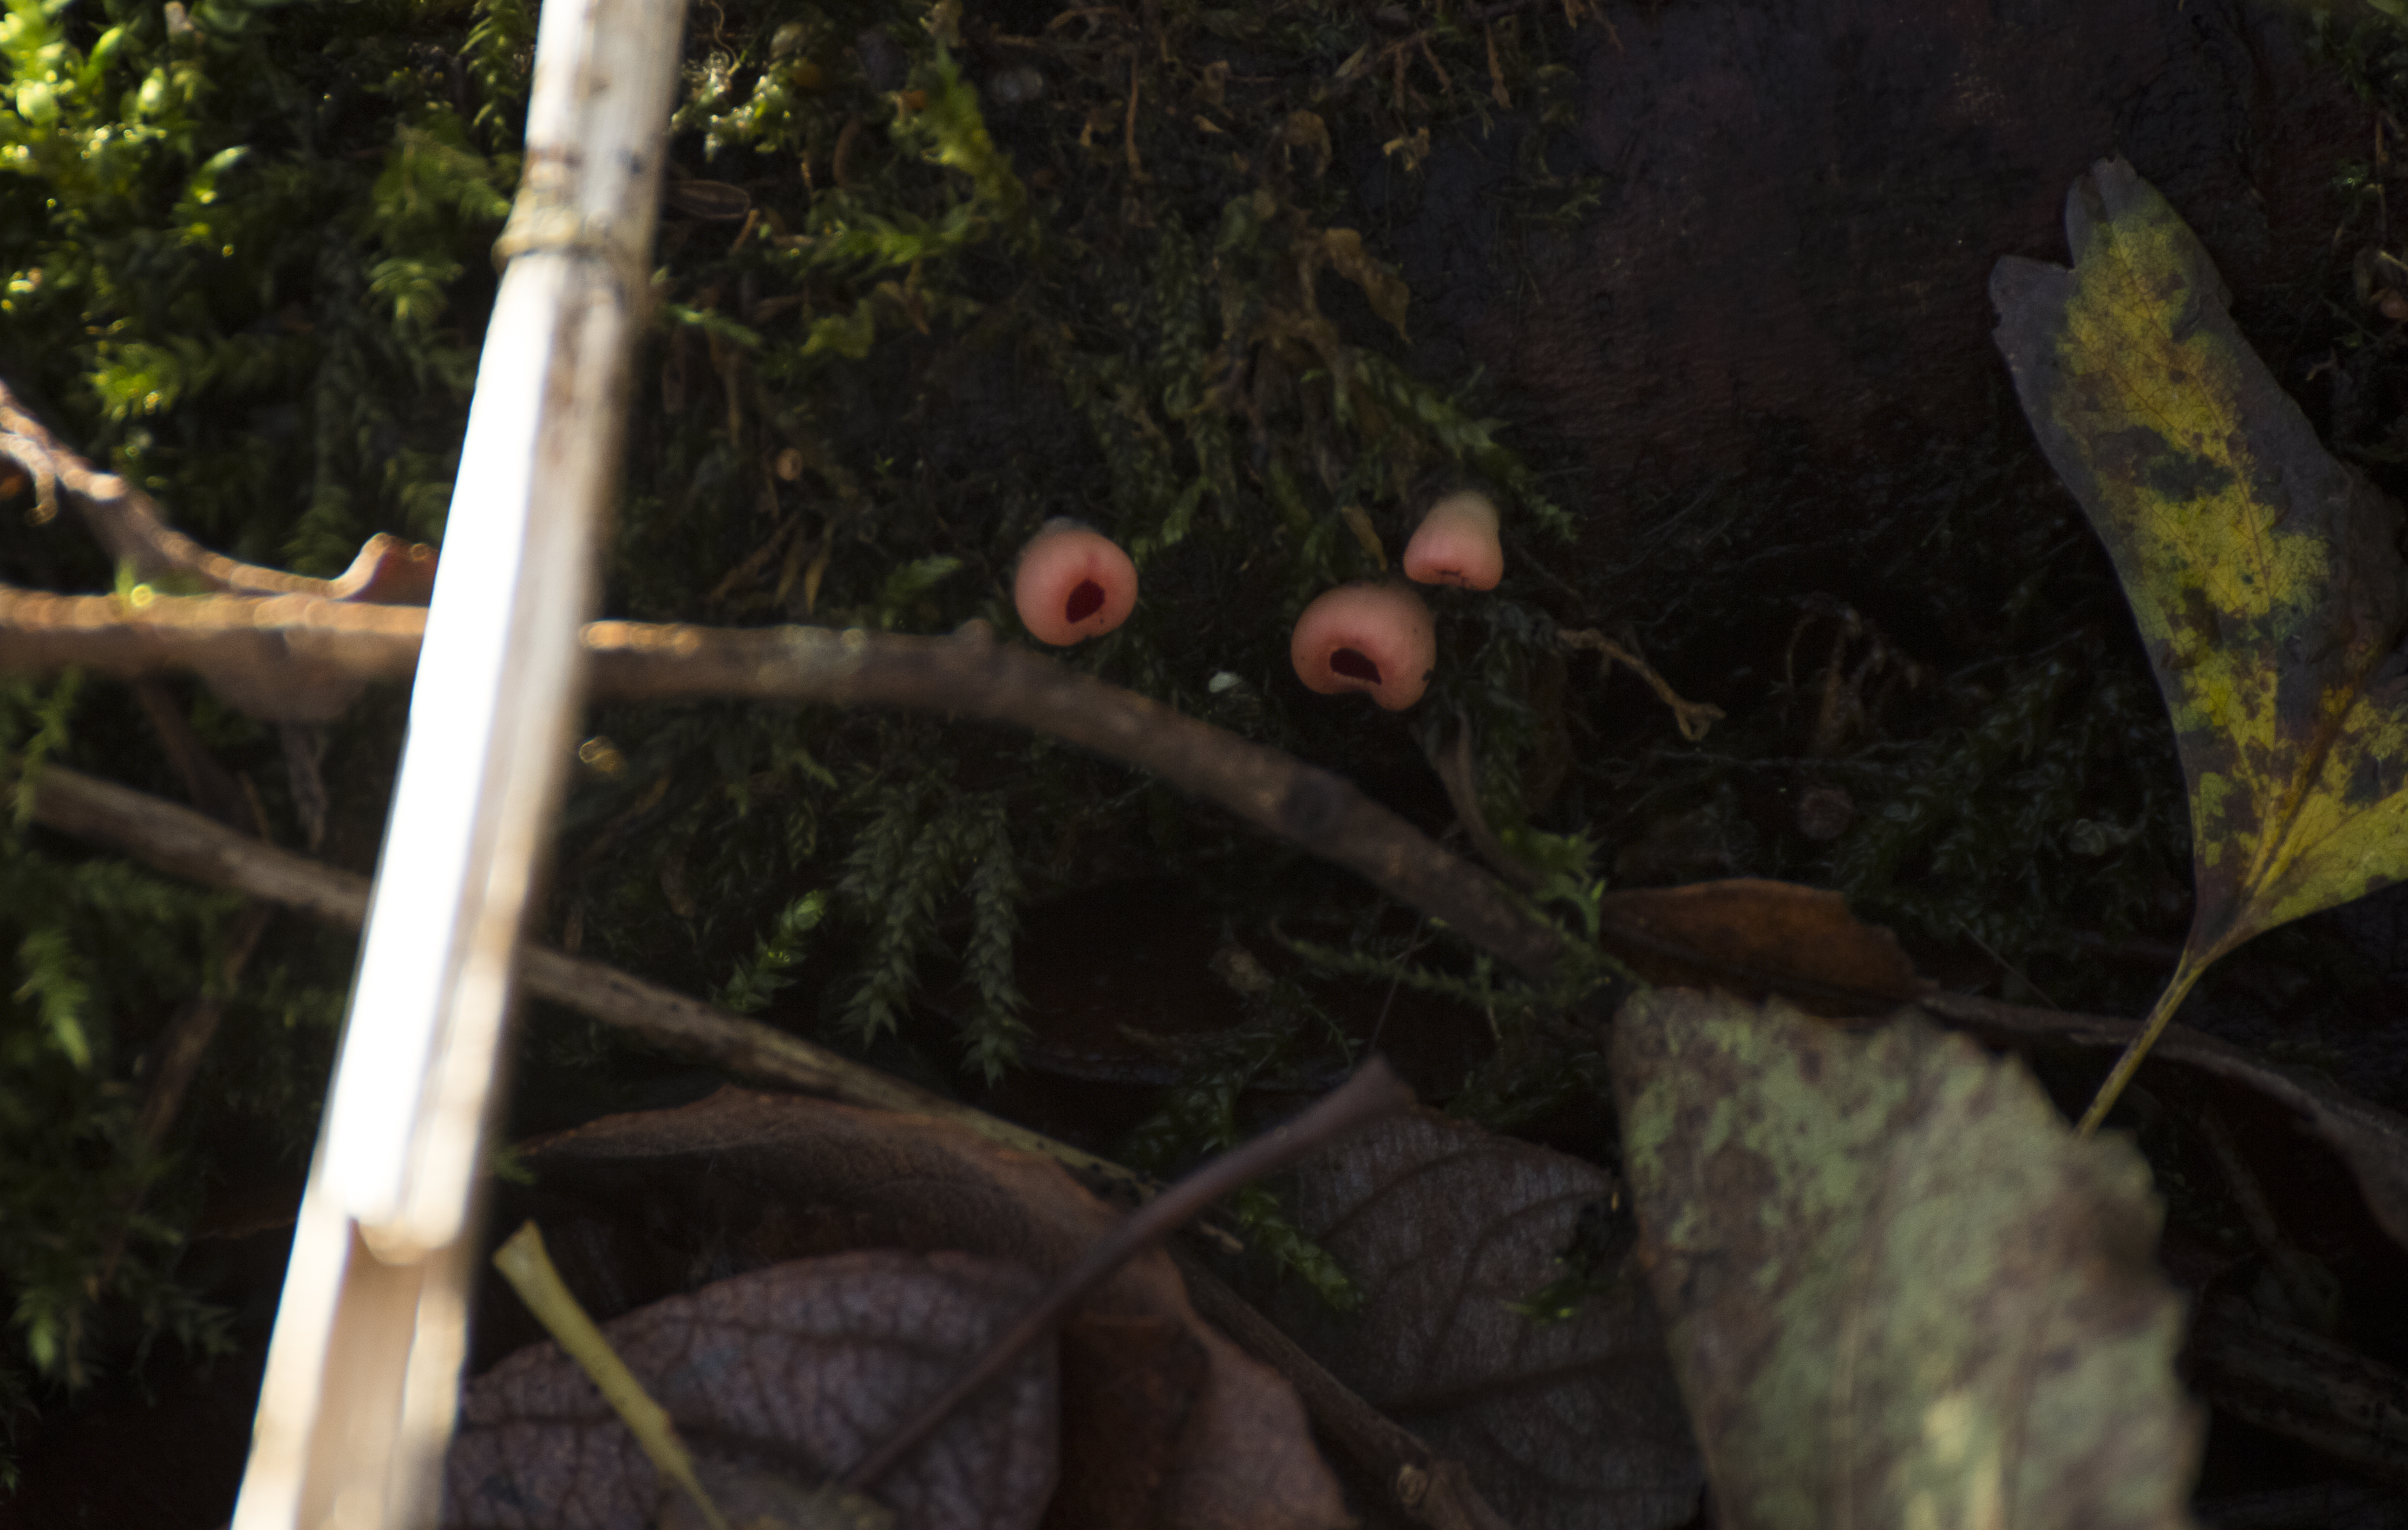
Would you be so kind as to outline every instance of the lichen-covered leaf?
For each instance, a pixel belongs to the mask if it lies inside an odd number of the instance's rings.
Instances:
[[[2408,681],[2394,647],[2408,612],[2408,572],[2398,551],[2399,507],[2322,448],[2305,418],[2239,335],[2226,310],[2227,291],[2205,250],[2163,198],[2121,160],[2102,162],[2072,187],[2066,214],[2071,269],[2010,256],[1993,273],[1998,339],[2041,444],[2111,552],[2171,712],[2189,791],[2198,892],[2189,948],[2192,971],[2263,930],[2378,889],[2408,870]]]
[[[1617,1021],[1612,1065],[1641,1250],[1724,1525],[1739,1530],[1896,1526],[2080,1525],[2098,1530],[2179,1527],[2200,1445],[2200,1421],[2171,1368],[2182,1332],[2182,1304],[2152,1262],[2160,1218],[2145,1163],[2126,1141],[2074,1139],[2021,1064],[1911,1018],[1852,1034],[1786,1007],[1657,989],[1627,1003]]]

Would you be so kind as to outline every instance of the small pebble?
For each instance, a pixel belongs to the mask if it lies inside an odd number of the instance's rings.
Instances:
[[[1042,95],[1045,86],[1044,76],[1036,68],[1025,64],[998,69],[987,80],[985,94],[990,101],[1001,107],[1014,107],[1031,102]]]

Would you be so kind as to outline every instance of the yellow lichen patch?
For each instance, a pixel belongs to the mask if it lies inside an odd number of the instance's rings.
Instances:
[[[2211,728],[2244,751],[2253,747],[2272,747],[2276,743],[2276,690],[2272,677],[2233,661],[2229,653],[2220,652],[2190,671],[2195,681],[2186,688],[2186,702],[2177,704],[2177,729]]]
[[[2357,896],[2399,878],[2408,861],[2408,719],[2360,694],[2346,715],[2311,788],[2305,792],[2286,835],[2273,847],[2260,879],[2261,928],[2269,928]]]

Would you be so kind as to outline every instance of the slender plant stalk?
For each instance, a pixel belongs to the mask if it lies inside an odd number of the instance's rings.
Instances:
[[[690,1455],[666,1409],[649,1395],[560,1277],[534,1221],[527,1221],[495,1251],[493,1262],[562,1349],[582,1368],[659,1471],[687,1494],[711,1530],[731,1530],[728,1523],[704,1489]]]
[[[2153,1006],[2139,1035],[2128,1045],[2086,1111],[2076,1129],[2077,1136],[2091,1137],[2122,1093],[2148,1052],[2171,1021],[2173,1014],[2214,957],[2200,958],[2186,945],[2172,975]]]

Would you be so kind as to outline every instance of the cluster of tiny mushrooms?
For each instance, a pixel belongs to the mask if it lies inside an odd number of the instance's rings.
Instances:
[[[1291,637],[1291,661],[1302,684],[1318,694],[1364,693],[1388,711],[1404,711],[1421,700],[1435,661],[1435,628],[1429,611],[1407,584],[1382,580],[1344,585],[1321,594],[1301,613]],[[1029,634],[1048,645],[1068,646],[1114,630],[1131,614],[1137,599],[1137,572],[1127,553],[1097,531],[1068,518],[1048,521],[1023,551],[1013,586],[1016,610]],[[1425,514],[1403,555],[1402,571],[1412,582],[1485,590],[1497,586],[1503,568],[1497,507],[1477,489],[1461,489],[1440,498]]]

